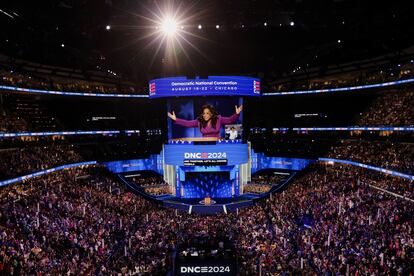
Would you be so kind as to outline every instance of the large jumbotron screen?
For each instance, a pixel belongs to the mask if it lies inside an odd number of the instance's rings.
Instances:
[[[174,111],[177,118],[188,120],[194,120],[201,112],[202,106],[208,104],[214,106],[218,114],[225,117],[229,117],[235,113],[235,106],[239,106],[243,104],[242,98],[238,97],[200,97],[194,98],[185,97],[183,98],[168,99],[167,109],[170,112]],[[183,138],[202,137],[202,135],[199,128],[188,128],[173,123],[172,120],[168,119],[168,138],[171,139]],[[223,126],[220,131],[220,137],[222,138],[229,139],[235,137],[238,139],[242,139],[242,125],[243,111],[237,121],[231,124]],[[230,130],[237,130],[237,136],[230,137]]]

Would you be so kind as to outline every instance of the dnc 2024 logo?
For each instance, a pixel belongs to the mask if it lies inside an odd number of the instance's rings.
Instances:
[[[185,152],[184,155],[184,159],[220,159],[227,158],[227,153],[225,152]]]

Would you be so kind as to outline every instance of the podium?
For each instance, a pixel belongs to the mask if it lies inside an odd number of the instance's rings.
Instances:
[[[206,205],[210,205],[211,203],[211,198],[209,195],[205,197],[204,200],[204,204]]]

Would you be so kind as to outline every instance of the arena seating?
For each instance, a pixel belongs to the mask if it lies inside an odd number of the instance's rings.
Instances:
[[[101,275],[164,275],[172,271],[175,257],[191,253],[195,244],[228,244],[234,250],[238,273],[242,275],[332,274],[345,275],[410,275],[414,269],[414,242],[413,238],[414,194],[413,182],[360,168],[342,165],[321,164],[313,165],[298,175],[284,190],[241,210],[212,216],[198,215],[164,208],[129,191],[106,169],[100,166],[65,170],[0,188],[0,274],[11,275],[60,274]],[[86,160],[77,147],[66,141],[55,142],[44,140],[39,143],[26,143],[21,140],[16,148],[5,147],[0,150],[0,180],[60,165]],[[412,143],[370,139],[342,139],[335,141],[324,156],[369,164],[409,174],[414,174],[414,148]],[[391,126],[414,125],[412,114],[408,111],[413,110],[412,91],[382,93],[356,122],[360,125]],[[265,193],[281,180],[281,176],[257,174],[244,188],[245,193]],[[159,176],[141,177],[132,180],[152,196],[171,193],[167,184]],[[14,113],[9,111],[1,113],[1,131],[27,131],[30,124]],[[200,182],[213,180],[208,177]],[[303,146],[303,152],[310,152]]]

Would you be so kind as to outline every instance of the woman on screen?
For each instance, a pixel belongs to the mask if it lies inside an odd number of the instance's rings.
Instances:
[[[172,119],[175,124],[180,125],[186,127],[198,127],[204,138],[205,137],[213,137],[220,138],[220,134],[221,126],[227,124],[232,124],[238,119],[243,108],[242,104],[240,107],[235,106],[235,114],[229,117],[224,117],[218,114],[214,107],[211,105],[203,105],[202,108],[202,113],[194,120],[186,120],[177,118],[174,111],[172,113],[168,112],[168,117]]]

